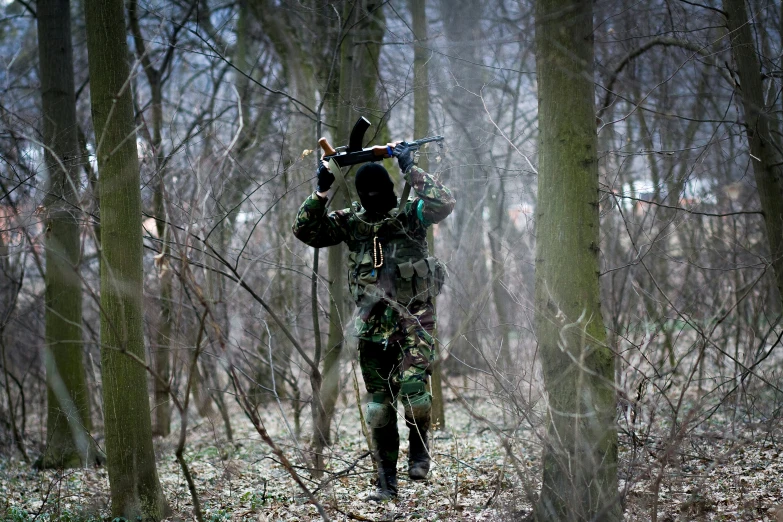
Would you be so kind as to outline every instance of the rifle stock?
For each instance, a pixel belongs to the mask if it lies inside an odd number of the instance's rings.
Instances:
[[[318,140],[319,147],[320,146],[324,153],[324,156],[332,156],[337,154],[336,150],[331,146],[326,138],[324,136]]]
[[[339,151],[332,147],[326,138],[322,137],[318,142],[324,153],[323,160],[328,161],[333,159],[339,166],[344,167],[361,163],[378,161],[390,157],[386,146],[379,145],[351,152],[345,151]]]

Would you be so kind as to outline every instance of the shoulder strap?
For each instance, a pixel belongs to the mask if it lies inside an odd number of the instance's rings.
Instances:
[[[349,184],[347,181],[343,172],[339,165],[333,160],[335,159],[330,159],[328,165],[329,170],[339,179],[343,189],[345,190],[346,197],[349,203],[357,199],[353,193]]]

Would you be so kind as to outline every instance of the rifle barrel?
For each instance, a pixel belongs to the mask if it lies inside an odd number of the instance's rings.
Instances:
[[[420,139],[414,141],[413,144],[420,146],[427,143],[437,141],[443,141],[444,137],[440,135],[436,136],[428,137]]]
[[[362,163],[379,161],[388,157],[387,146],[381,145],[363,149],[357,151],[349,150],[349,147],[344,146],[333,148],[329,145],[328,153],[322,158],[327,161],[333,159],[339,166],[344,167]],[[420,139],[409,143],[410,149],[417,150],[422,146],[431,142],[439,142],[444,140],[443,136],[438,135]],[[326,153],[327,150],[322,143],[321,145]],[[323,138],[324,143],[329,144]]]

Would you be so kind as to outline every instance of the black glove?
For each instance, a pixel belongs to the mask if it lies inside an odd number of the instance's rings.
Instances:
[[[321,161],[319,161],[319,166],[316,173],[317,177],[317,192],[323,193],[329,190],[333,183],[335,179],[335,177]]]
[[[404,174],[414,165],[413,150],[408,143],[404,142],[397,143],[392,152],[392,156],[397,158],[400,169]]]

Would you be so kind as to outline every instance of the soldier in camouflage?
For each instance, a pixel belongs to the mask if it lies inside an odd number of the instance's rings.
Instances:
[[[382,165],[368,162],[358,169],[355,182],[360,201],[348,209],[327,212],[327,193],[335,178],[322,163],[317,172],[317,189],[300,207],[293,228],[294,235],[308,245],[319,248],[346,242],[349,249],[348,276],[349,288],[358,308],[356,327],[361,370],[367,390],[373,399],[364,408],[366,420],[372,431],[378,468],[377,490],[370,500],[385,500],[397,496],[396,466],[399,450],[396,409],[398,400],[402,402],[406,424],[410,427],[409,476],[412,480],[425,480],[430,464],[427,436],[430,423],[431,395],[425,390],[434,357],[433,334],[436,320],[432,303],[445,279],[446,269],[436,258],[429,255],[426,237],[427,228],[448,216],[456,203],[451,191],[430,175],[415,165],[411,149],[403,142],[394,146],[392,152],[415,195],[399,208],[392,180]]]

